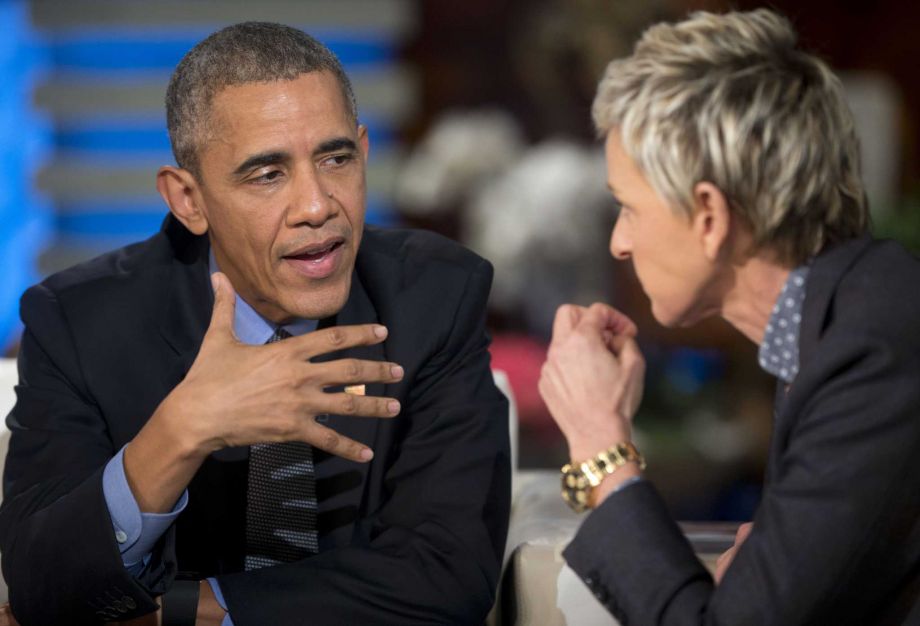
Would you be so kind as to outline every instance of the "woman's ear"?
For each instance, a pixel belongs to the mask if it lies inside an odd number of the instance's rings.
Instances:
[[[172,214],[193,234],[200,235],[207,233],[209,225],[206,213],[202,204],[197,181],[193,175],[187,170],[171,166],[163,166],[157,171],[156,185],[158,191],[168,206]]]
[[[700,182],[695,185],[693,190],[694,212],[692,219],[692,226],[699,239],[706,257],[711,261],[718,259],[725,251],[725,247],[728,243],[732,225],[732,216],[728,200],[722,191],[715,185],[709,182]]]

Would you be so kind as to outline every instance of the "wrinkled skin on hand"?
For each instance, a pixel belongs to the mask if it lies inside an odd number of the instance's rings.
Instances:
[[[644,381],[645,363],[635,340],[636,326],[629,318],[607,305],[597,303],[589,307],[562,305],[556,315],[547,360],[542,369],[539,390],[550,411],[566,438],[573,461],[582,461],[616,443],[630,441],[631,421],[641,400]]]

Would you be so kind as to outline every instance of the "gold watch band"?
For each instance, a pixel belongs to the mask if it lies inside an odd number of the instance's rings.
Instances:
[[[603,479],[627,463],[636,461],[641,471],[646,468],[645,460],[632,442],[620,442],[602,451],[592,458],[575,465],[567,463],[562,469],[562,497],[569,506],[578,513],[584,512],[590,508],[590,497],[592,489],[599,485]]]

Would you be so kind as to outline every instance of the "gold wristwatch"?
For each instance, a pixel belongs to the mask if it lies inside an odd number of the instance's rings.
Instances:
[[[632,442],[622,442],[614,445],[598,454],[594,457],[579,464],[567,464],[562,467],[562,496],[566,503],[577,513],[582,513],[590,508],[590,496],[593,488],[599,485],[606,476],[613,473],[628,462],[637,462],[641,471],[646,468],[646,462]]]

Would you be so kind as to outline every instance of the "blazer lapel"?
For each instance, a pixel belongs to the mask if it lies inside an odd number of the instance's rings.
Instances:
[[[175,252],[175,257],[167,275],[168,285],[161,315],[160,333],[176,354],[176,358],[165,372],[166,382],[171,389],[183,379],[198,353],[204,335],[209,325],[213,303],[213,295],[209,279],[207,264],[208,245],[206,236],[195,237],[170,216],[163,226]]]
[[[806,296],[803,308],[799,342],[800,362],[800,371],[806,367],[824,330],[832,299],[838,284],[844,274],[869,246],[873,239],[866,235],[842,243],[822,253],[815,259],[809,274],[806,289]]]
[[[355,521],[361,513],[361,508],[369,464],[353,462],[316,450],[314,455],[316,469],[321,549],[335,545],[341,545],[349,542]],[[379,322],[377,312],[355,271],[353,275],[349,298],[342,310],[336,315],[321,321],[318,328]],[[318,421],[343,435],[372,447],[375,441],[379,420],[372,418],[336,415],[319,416]],[[344,358],[380,361],[387,359],[383,343],[370,346],[360,346],[317,357],[313,361],[322,362]],[[385,385],[381,383],[366,383],[365,396],[382,396],[385,392]],[[338,386],[328,391],[340,393],[344,387]]]
[[[779,458],[784,449],[789,426],[788,419],[801,406],[802,396],[795,391],[801,387],[799,381],[817,350],[817,346],[826,327],[836,289],[844,274],[871,244],[872,239],[868,235],[846,241],[827,249],[815,258],[808,275],[799,337],[800,373],[790,387],[778,380],[774,406],[773,434],[765,484],[773,483],[773,475],[781,465]]]

